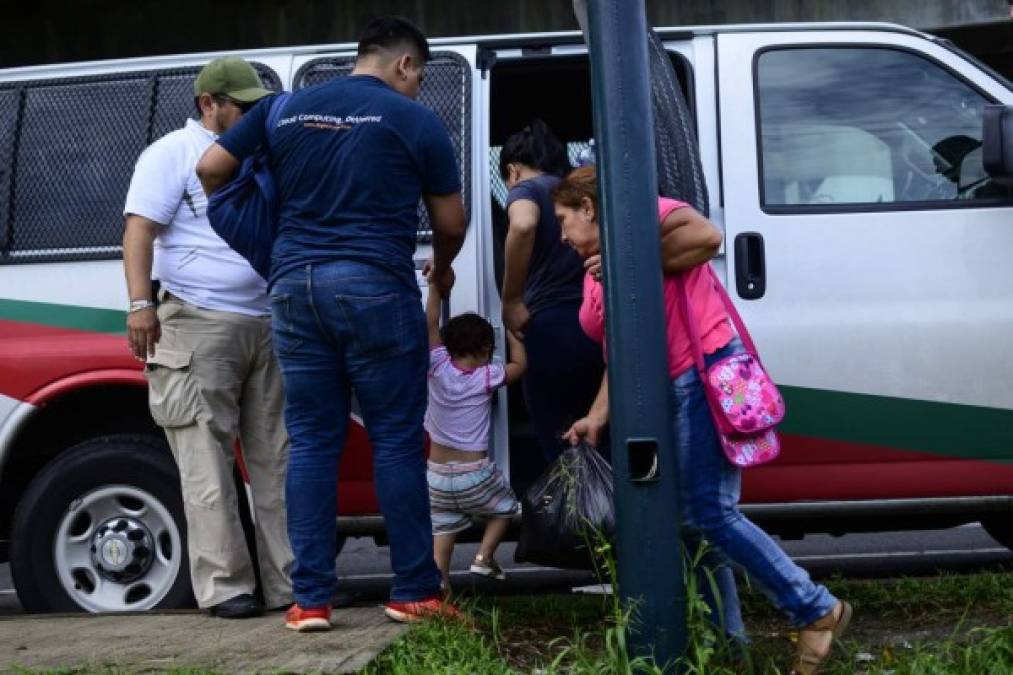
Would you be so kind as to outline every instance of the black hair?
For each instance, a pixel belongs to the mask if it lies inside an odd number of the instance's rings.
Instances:
[[[364,28],[359,37],[357,55],[359,59],[400,45],[410,45],[421,59],[423,63],[431,60],[431,53],[427,39],[420,29],[410,21],[404,18],[395,16],[386,16],[371,20]]]
[[[505,180],[508,175],[508,164],[518,163],[543,172],[561,177],[567,174],[572,168],[567,156],[566,149],[560,140],[554,135],[545,122],[540,119],[534,119],[522,130],[510,136],[504,144],[500,154],[499,165],[501,177]]]
[[[477,356],[484,356],[490,354],[494,344],[494,334],[492,325],[486,320],[477,314],[468,312],[454,317],[441,327],[440,334],[442,342],[452,357]]]

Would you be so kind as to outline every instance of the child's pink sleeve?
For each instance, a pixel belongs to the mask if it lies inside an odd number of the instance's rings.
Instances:
[[[503,364],[495,361],[484,368],[485,380],[485,386],[486,392],[491,392],[505,384],[506,380],[505,368]]]
[[[441,365],[450,359],[449,353],[444,345],[438,345],[430,350],[429,361],[429,375],[432,376],[440,365]]]

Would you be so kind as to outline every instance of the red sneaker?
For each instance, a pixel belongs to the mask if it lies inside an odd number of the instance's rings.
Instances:
[[[329,606],[314,608],[302,608],[297,604],[293,604],[287,611],[285,624],[287,628],[301,632],[326,631],[331,630],[331,610]]]
[[[422,600],[400,602],[396,601],[390,601],[384,604],[384,611],[387,617],[397,622],[408,623],[416,622],[429,618],[438,618],[464,621],[465,617],[455,606],[445,599],[442,593]]]

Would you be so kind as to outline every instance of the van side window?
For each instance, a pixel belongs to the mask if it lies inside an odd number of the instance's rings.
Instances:
[[[0,253],[9,247],[9,233],[10,192],[12,177],[12,157],[14,146],[15,128],[19,103],[19,95],[16,89],[0,91]]]
[[[136,159],[145,147],[165,134],[181,127],[187,118],[195,115],[192,88],[199,66],[168,70],[123,72],[113,74],[0,83],[0,264],[119,258],[123,226],[123,202]],[[281,81],[269,67],[254,63],[266,86],[279,91]]]
[[[12,251],[55,251],[85,247],[113,247],[122,235],[122,198],[129,183],[133,162],[146,143],[148,110],[145,105],[150,100],[149,83],[142,79],[132,79],[34,87],[26,90],[18,145]]]
[[[992,202],[1013,197],[1013,191],[994,183],[983,170],[981,142],[983,105],[993,102],[938,64],[914,53],[890,48],[866,47],[808,48],[775,49],[760,54],[757,65],[763,206],[792,207],[791,211],[819,211],[835,205],[869,205],[926,202],[940,202],[939,207],[970,201]]]

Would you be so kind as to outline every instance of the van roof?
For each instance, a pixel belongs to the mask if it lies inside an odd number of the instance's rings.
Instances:
[[[168,68],[179,65],[190,65],[226,54],[242,55],[246,58],[259,59],[277,56],[304,55],[355,50],[355,42],[231,50],[128,58],[13,67],[0,70],[0,76],[9,80],[65,75],[59,71],[72,67],[74,71],[106,72],[136,65],[139,69]],[[831,31],[859,31],[890,32],[937,39],[920,31],[897,24],[881,22],[809,22],[805,23],[773,23],[714,25],[655,28],[662,38],[668,40],[726,33]],[[559,31],[555,32],[474,35],[468,36],[432,38],[429,43],[434,47],[476,44],[488,48],[543,48],[557,45],[581,43],[584,39],[579,31]]]
[[[830,31],[834,30],[892,32],[929,38],[933,37],[918,30],[897,24],[882,22],[801,22],[793,23],[721,24],[710,25],[654,28],[663,39],[683,39],[693,37],[726,33]],[[583,37],[580,31],[561,31],[559,32],[526,33],[448,38],[437,38],[429,41],[433,44],[469,44],[476,43],[483,46],[523,47],[527,44],[560,44],[582,42]]]

